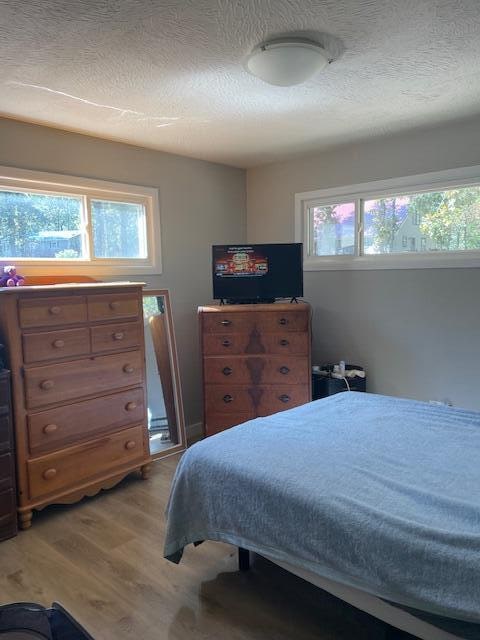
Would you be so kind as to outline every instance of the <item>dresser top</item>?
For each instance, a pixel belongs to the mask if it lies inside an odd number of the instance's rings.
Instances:
[[[0,287],[0,294],[6,294],[10,293],[21,294],[26,294],[36,292],[49,292],[56,293],[64,291],[74,291],[78,289],[87,289],[91,290],[102,289],[122,288],[131,287],[144,287],[146,283],[140,282],[134,282],[126,281],[124,282],[104,282],[64,283],[48,285],[39,285],[15,287]]]
[[[224,313],[249,312],[250,311],[265,312],[306,311],[310,309],[310,305],[306,302],[290,303],[277,303],[265,304],[233,304],[215,305],[201,306],[197,309],[199,313],[213,313],[217,312]]]

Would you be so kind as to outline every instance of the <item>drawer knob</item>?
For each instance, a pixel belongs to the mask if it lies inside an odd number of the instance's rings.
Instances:
[[[228,376],[232,374],[233,372],[233,370],[229,367],[225,367],[222,369],[222,373],[226,376]]]
[[[289,345],[289,341],[285,339],[281,339],[283,340],[280,340],[280,345],[283,346],[287,346]]]
[[[223,340],[222,345],[225,347],[229,347],[231,345],[231,341],[227,339],[225,340]]]
[[[124,332],[115,332],[113,335],[113,339],[117,341],[119,341],[123,340],[125,335]]]
[[[280,318],[278,322],[279,322],[280,325],[287,325],[288,323],[288,319],[284,318]]]
[[[123,370],[125,373],[130,374],[134,372],[134,367],[130,364],[126,364],[125,366],[124,364]]]
[[[40,383],[40,388],[43,390],[49,390],[53,388],[55,383],[54,382],[53,380],[45,380]]]
[[[279,396],[279,400],[284,403],[286,403],[290,401],[290,396],[289,396],[286,394],[281,394],[283,395]]]
[[[61,307],[59,306],[53,306],[49,308],[49,313],[53,315],[59,315],[61,312]]]
[[[50,468],[46,470],[45,470],[42,475],[45,480],[49,480],[54,478],[57,474],[57,470],[54,468]]]
[[[126,404],[125,409],[128,411],[132,411],[136,409],[137,407],[137,403],[133,401],[131,401]]]
[[[281,366],[279,370],[281,374],[285,375],[289,373],[290,371],[290,369],[286,366]]]
[[[50,423],[52,424],[48,424],[43,427],[43,433],[47,434],[47,435],[55,432],[56,430],[57,432],[58,427],[56,424]]]
[[[119,308],[120,304],[120,302],[118,301],[111,301],[109,304],[110,309],[112,310],[116,310]]]
[[[229,394],[225,394],[227,395],[223,396],[223,400],[225,403],[229,403],[233,401],[233,397]]]
[[[60,339],[57,339],[52,343],[54,348],[60,349],[64,347],[65,345],[65,341]]]
[[[228,326],[232,324],[231,320],[225,319],[221,321],[221,324],[224,326]]]
[[[136,447],[136,443],[134,440],[130,440],[125,443],[125,449],[127,450],[131,450],[135,448]]]

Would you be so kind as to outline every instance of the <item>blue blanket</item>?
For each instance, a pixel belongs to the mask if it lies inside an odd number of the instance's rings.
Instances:
[[[177,469],[167,510],[168,522],[164,556],[178,563],[186,544],[208,539],[228,542],[287,562],[402,605],[466,621],[480,622],[480,413],[371,394],[344,393],[241,425],[199,442],[186,452]]]

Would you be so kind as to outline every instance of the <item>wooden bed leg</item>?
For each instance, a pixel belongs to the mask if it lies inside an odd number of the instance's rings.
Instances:
[[[238,554],[239,570],[242,571],[248,571],[250,567],[250,554],[249,550],[239,547],[238,548]]]

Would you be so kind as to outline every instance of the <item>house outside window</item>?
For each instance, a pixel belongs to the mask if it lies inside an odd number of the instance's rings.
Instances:
[[[0,262],[14,263],[26,273],[114,274],[161,273],[158,195],[156,189],[20,170],[0,167]]]
[[[480,166],[467,169],[398,179],[304,193],[296,195],[296,241],[304,242],[304,265],[307,270],[344,268],[410,268],[444,266],[480,266]]]

